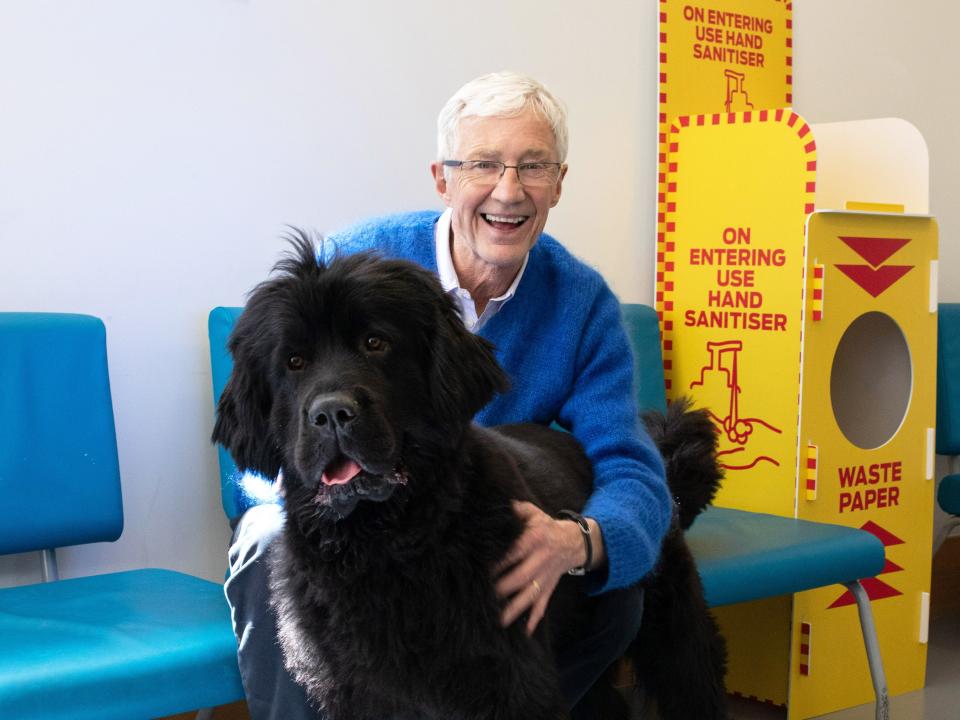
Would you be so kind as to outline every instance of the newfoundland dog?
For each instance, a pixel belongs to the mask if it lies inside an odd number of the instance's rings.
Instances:
[[[522,622],[500,627],[501,604],[494,592],[492,572],[524,528],[512,509],[512,500],[529,500],[550,513],[583,507],[592,483],[591,465],[570,435],[531,424],[482,429],[470,420],[508,382],[487,341],[470,333],[434,275],[414,264],[361,253],[319,263],[312,242],[304,235],[294,240],[294,253],[279,262],[272,277],[253,290],[228,342],[235,368],[219,401],[213,439],[229,449],[238,467],[272,478],[280,475],[287,519],[282,537],[270,550],[271,589],[285,665],[330,720],[379,720],[392,717],[477,720],[550,720],[566,717],[551,650],[591,604],[575,576],[564,577],[536,634],[528,638]],[[691,559],[676,579],[666,567],[655,576],[682,585],[676,591],[699,618],[702,593],[688,602],[684,592],[701,593]],[[636,649],[638,667],[651,652],[655,662],[672,638],[647,633],[650,644]],[[709,450],[706,457],[711,497],[717,478]],[[704,638],[707,649],[720,640],[713,625]]]

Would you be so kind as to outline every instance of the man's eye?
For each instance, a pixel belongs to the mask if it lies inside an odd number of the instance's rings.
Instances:
[[[484,171],[488,171],[499,170],[500,164],[494,161],[473,161],[469,164],[469,168],[473,170]]]
[[[386,341],[382,338],[376,335],[369,335],[365,341],[365,348],[368,352],[375,353],[384,352],[388,346]]]
[[[306,365],[306,360],[302,356],[298,355],[293,355],[288,358],[287,362],[287,366],[290,370],[295,371],[300,371],[304,369]]]
[[[519,168],[521,172],[525,171],[542,172],[548,169],[548,165],[544,163],[539,163],[535,162],[533,163],[524,163],[520,164]]]

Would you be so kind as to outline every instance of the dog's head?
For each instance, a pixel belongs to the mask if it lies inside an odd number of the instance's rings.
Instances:
[[[336,518],[348,516],[360,500],[384,501],[391,496],[397,485],[407,482],[404,457],[411,448],[453,449],[474,414],[507,384],[489,343],[466,330],[455,307],[432,274],[411,262],[383,259],[368,253],[336,257],[328,263],[318,261],[313,242],[301,232],[292,239],[293,252],[278,263],[271,278],[254,289],[228,341],[235,366],[218,404],[213,440],[227,447],[239,468],[274,478],[282,468],[287,503],[312,503],[320,513]]]

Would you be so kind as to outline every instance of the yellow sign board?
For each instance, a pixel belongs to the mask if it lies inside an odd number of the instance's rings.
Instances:
[[[810,217],[808,240],[808,302],[804,352],[801,448],[813,448],[798,507],[798,517],[861,528],[878,536],[886,547],[887,566],[879,576],[862,581],[871,602],[891,695],[923,688],[926,656],[926,612],[929,595],[932,524],[936,354],[936,284],[937,228],[933,218],[886,213],[818,212]],[[873,694],[852,596],[839,585],[795,595],[793,611],[793,630],[807,626],[809,658],[803,665],[796,657],[791,667],[790,717],[808,717],[871,701]]]
[[[936,224],[931,218],[892,212],[814,212],[818,150],[809,125],[789,109],[679,117],[668,132],[657,299],[662,326],[665,373],[669,398],[687,395],[709,410],[720,434],[719,456],[727,474],[716,504],[852,526],[874,533],[886,546],[887,566],[879,576],[862,580],[872,605],[891,694],[922,688],[925,668],[933,491],[936,312]],[[744,610],[721,607],[717,613],[730,647],[729,689],[788,706],[788,718],[805,718],[870,701],[873,693],[854,602],[842,585],[796,594],[790,602],[767,601]]]
[[[691,394],[697,405],[708,409],[721,432],[719,458],[727,476],[715,504],[793,516],[797,454],[803,312],[804,235],[806,215],[812,211],[815,168],[815,146],[807,124],[796,114],[784,109],[757,112],[680,118],[669,134],[668,189],[661,258],[663,287],[657,297],[663,327],[665,372],[669,398]]]
[[[792,105],[792,3],[781,0],[661,0],[659,7],[659,171],[658,194],[658,252],[662,253],[665,231],[666,201],[670,126],[680,117],[717,113],[757,112],[762,109],[777,108]],[[663,263],[658,265],[658,291],[663,289]]]
[[[660,0],[660,102],[661,122],[666,123],[678,116],[714,112],[741,112],[792,105],[792,3],[779,0]]]

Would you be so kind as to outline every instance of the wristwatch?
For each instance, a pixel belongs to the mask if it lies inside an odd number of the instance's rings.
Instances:
[[[559,511],[557,515],[560,518],[572,520],[578,525],[584,540],[586,558],[583,565],[569,569],[567,573],[574,576],[582,576],[586,574],[590,568],[593,554],[592,542],[589,525],[584,517],[579,513],[569,510],[564,509]]]

